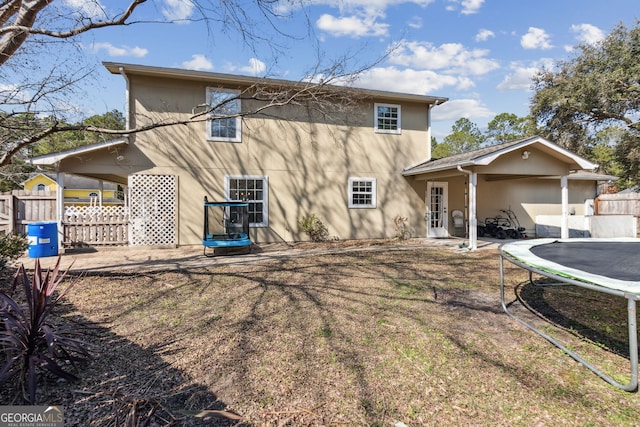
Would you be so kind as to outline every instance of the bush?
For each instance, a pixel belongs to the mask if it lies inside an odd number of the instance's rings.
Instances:
[[[0,382],[4,387],[15,386],[17,397],[22,393],[24,399],[31,404],[36,404],[36,393],[42,374],[48,374],[67,380],[75,380],[76,376],[67,371],[67,366],[75,367],[79,362],[87,360],[90,356],[82,342],[76,338],[80,333],[75,325],[67,325],[54,318],[53,314],[58,303],[73,286],[74,281],[54,298],[53,294],[68,272],[59,273],[60,257],[54,268],[43,274],[39,260],[36,260],[32,280],[27,274],[23,264],[18,270],[14,278],[11,295],[19,285],[24,291],[24,303],[20,304],[11,296],[0,291],[0,341],[1,355]]]
[[[329,234],[327,227],[324,224],[314,213],[301,217],[298,221],[298,225],[302,231],[306,233],[310,237],[312,241],[317,242],[322,242],[328,240]]]
[[[6,268],[8,261],[18,259],[28,248],[28,243],[24,235],[6,234],[1,236],[0,237],[0,270]]]
[[[396,235],[395,237],[399,240],[405,240],[409,238],[411,234],[408,228],[407,224],[408,218],[404,217],[400,215],[396,215],[393,219]]]

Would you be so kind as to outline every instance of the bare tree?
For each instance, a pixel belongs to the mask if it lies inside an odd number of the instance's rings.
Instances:
[[[96,132],[114,136],[142,132],[158,127],[182,125],[211,119],[211,113],[220,110],[223,105],[210,105],[200,108],[189,119],[152,122],[135,129],[118,130],[106,129],[80,123],[72,124],[66,119],[68,112],[62,107],[81,88],[82,82],[90,76],[96,65],[83,63],[78,54],[81,48],[75,42],[79,35],[106,27],[123,26],[143,23],[134,19],[136,12],[148,0],[131,0],[127,7],[111,15],[103,8],[98,0],[89,0],[71,14],[55,2],[48,0],[0,0],[0,167],[11,163],[12,159],[26,148],[49,136],[60,132],[75,131]],[[296,85],[261,84],[259,79],[239,96],[244,98],[249,97],[262,101],[261,106],[254,111],[244,111],[242,115],[264,113],[268,109],[289,104],[303,104],[324,114],[346,107],[356,98],[355,91],[334,89],[330,83],[344,84],[369,66],[352,72],[345,72],[345,65],[350,58],[342,58],[323,69],[315,68],[310,76],[325,76],[323,80],[308,78]],[[212,2],[208,0],[191,0],[198,13],[192,20],[205,21],[211,36],[217,32],[236,31],[249,47],[264,40],[265,36],[250,18],[244,3],[237,1]],[[278,16],[275,0],[256,0],[247,7],[256,7],[279,35],[287,36],[279,31],[273,18]],[[74,54],[61,59],[58,52],[70,49]],[[65,49],[51,49],[57,43],[64,44]],[[277,44],[269,41],[269,45],[277,48]],[[157,21],[168,24],[173,21]]]

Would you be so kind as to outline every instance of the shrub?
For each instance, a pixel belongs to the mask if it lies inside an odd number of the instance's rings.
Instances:
[[[59,273],[60,256],[53,270],[48,270],[43,274],[39,260],[36,260],[32,280],[27,274],[23,264],[17,271],[13,281],[12,296],[19,285],[24,291],[24,303],[20,303],[4,292],[0,292],[0,345],[2,357],[0,372],[0,384],[10,384],[16,387],[16,396],[23,392],[23,397],[31,404],[36,404],[36,389],[43,373],[68,380],[75,380],[76,376],[66,370],[68,366],[76,367],[77,363],[86,360],[91,356],[81,341],[75,338],[78,334],[77,327],[62,323],[53,316],[56,306],[73,286],[73,282],[54,297],[54,293],[69,271]]]
[[[0,270],[6,268],[8,261],[17,259],[19,257],[28,249],[28,243],[26,239],[23,235],[9,234],[0,236]]]
[[[327,228],[321,220],[313,213],[309,214],[298,219],[298,225],[302,231],[306,233],[310,237],[312,241],[317,242],[322,242],[327,240],[329,236],[329,233]]]
[[[410,236],[410,232],[407,224],[408,218],[404,217],[400,215],[396,215],[393,219],[396,235],[395,237],[400,240],[407,240]]]

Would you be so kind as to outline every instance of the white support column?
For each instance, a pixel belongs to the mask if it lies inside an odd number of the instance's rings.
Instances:
[[[56,196],[57,222],[58,252],[60,255],[63,251],[63,239],[64,235],[63,222],[65,208],[64,205],[64,180],[65,174],[62,172],[58,172],[56,179],[57,187]]]
[[[569,238],[569,229],[568,206],[568,178],[566,175],[561,177],[561,203],[562,207],[561,220],[561,238],[565,239]]]
[[[469,246],[470,250],[477,250],[477,205],[476,198],[477,176],[477,172],[473,171],[469,176],[469,228],[468,232],[469,238]]]

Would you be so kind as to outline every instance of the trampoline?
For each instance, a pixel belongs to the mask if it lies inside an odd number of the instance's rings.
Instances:
[[[640,239],[627,238],[607,239],[586,238],[584,239],[538,239],[515,241],[500,246],[500,285],[502,306],[507,315],[546,339],[599,376],[610,384],[626,391],[638,391],[638,346],[636,316],[636,303],[640,298]],[[528,271],[530,283],[537,286],[572,285],[625,298],[627,302],[627,319],[630,365],[630,379],[628,384],[619,383],[558,341],[512,313],[505,301],[505,260]],[[534,282],[533,273],[557,281],[552,284],[542,284]]]
[[[230,250],[241,249],[251,250],[251,240],[249,236],[249,227],[248,202],[225,201],[223,202],[209,202],[205,195],[204,202],[204,230],[202,243],[204,247],[204,256],[214,256],[217,248]],[[206,249],[210,249],[209,253]]]

